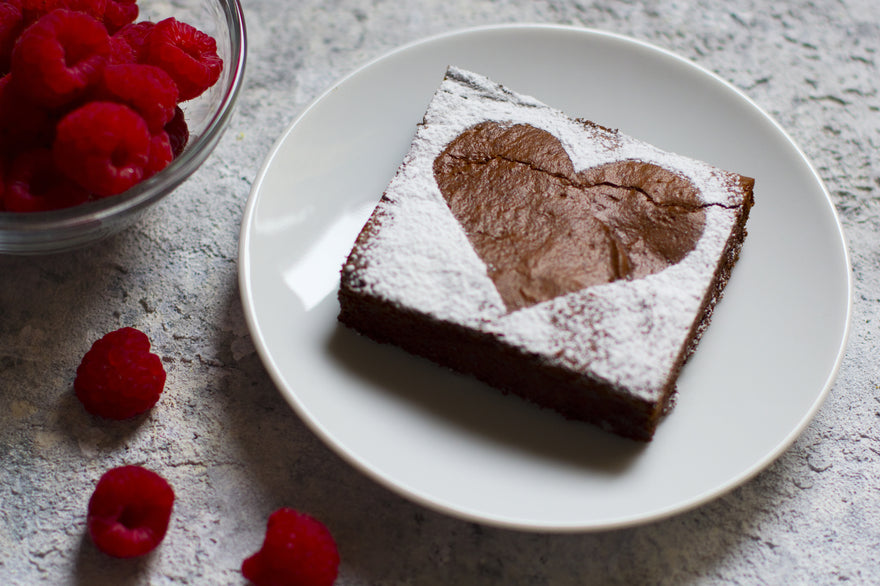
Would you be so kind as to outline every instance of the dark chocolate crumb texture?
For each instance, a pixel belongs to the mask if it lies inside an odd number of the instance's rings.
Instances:
[[[531,97],[518,94],[479,75],[450,67],[419,126],[411,148],[342,266],[339,321],[377,341],[391,343],[575,419],[591,422],[620,435],[647,442],[670,404],[679,371],[704,330],[737,260],[752,199],[753,180],[655,147],[588,121],[573,119]]]

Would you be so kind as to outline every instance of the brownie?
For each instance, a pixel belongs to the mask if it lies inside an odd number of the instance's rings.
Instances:
[[[518,94],[478,74],[450,67],[427,109],[407,155],[359,236],[341,271],[339,321],[375,341],[390,343],[572,418],[589,422],[622,436],[648,442],[671,403],[678,374],[705,329],[739,254],[753,197],[753,180],[658,148],[587,120],[573,119],[531,97]]]

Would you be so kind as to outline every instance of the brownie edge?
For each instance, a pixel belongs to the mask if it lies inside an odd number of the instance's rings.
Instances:
[[[554,410],[568,418],[594,424],[610,432],[636,440],[649,441],[663,413],[666,399],[656,404],[630,396],[606,383],[551,364],[540,357],[503,344],[495,337],[398,307],[378,298],[342,286],[339,292],[340,310],[338,321],[375,342],[391,344],[462,374],[470,375],[502,392],[516,395],[542,407]]]

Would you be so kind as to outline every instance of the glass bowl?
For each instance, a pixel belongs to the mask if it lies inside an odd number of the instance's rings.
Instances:
[[[95,242],[120,231],[140,218],[147,209],[173,191],[201,165],[215,148],[229,121],[242,84],[246,58],[246,33],[243,13],[239,0],[139,0],[140,13],[137,20],[158,21],[172,16],[216,38],[218,54],[223,60],[223,70],[217,83],[199,97],[179,104],[185,113],[190,135],[186,148],[172,163],[152,177],[121,194],[60,210],[22,213],[0,212],[0,254],[41,254],[72,250]]]

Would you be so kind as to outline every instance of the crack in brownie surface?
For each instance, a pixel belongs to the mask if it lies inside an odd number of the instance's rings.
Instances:
[[[489,274],[509,312],[592,286],[622,279],[638,279],[660,271],[682,260],[696,246],[705,225],[705,203],[700,200],[697,189],[687,178],[650,163],[625,160],[576,172],[562,144],[552,135],[527,124],[505,125],[486,121],[467,130],[454,139],[434,161],[433,173],[447,204],[464,229],[471,244],[487,266]]]

